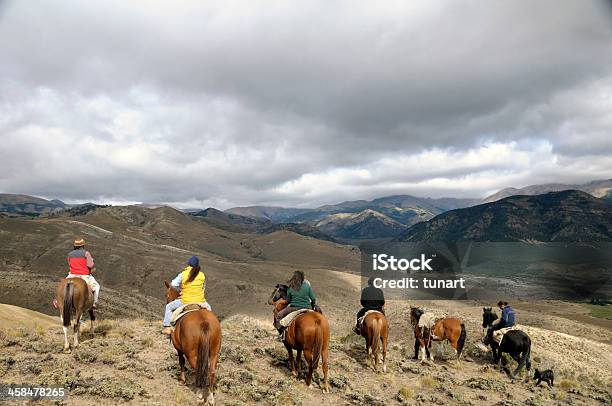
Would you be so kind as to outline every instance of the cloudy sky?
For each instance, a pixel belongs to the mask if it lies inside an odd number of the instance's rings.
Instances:
[[[370,2],[341,1],[97,2],[84,1],[0,2],[0,192],[31,194],[73,202],[165,202],[181,207],[230,207],[236,205],[269,204],[301,207],[394,194],[429,196],[480,197],[504,187],[553,182],[577,183],[612,177],[612,12],[607,3],[584,1],[484,1]]]

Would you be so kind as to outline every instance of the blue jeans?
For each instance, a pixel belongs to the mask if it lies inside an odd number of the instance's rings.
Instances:
[[[172,314],[172,312],[184,304],[183,303],[180,299],[177,299],[167,304],[166,305],[165,310],[165,314],[163,322],[163,327],[169,327]]]

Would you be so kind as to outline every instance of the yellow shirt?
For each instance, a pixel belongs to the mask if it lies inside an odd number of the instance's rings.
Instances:
[[[205,278],[204,273],[200,271],[194,279],[194,280],[188,283],[187,282],[191,270],[191,266],[187,266],[182,272],[181,302],[186,303],[206,302],[204,290],[205,282]]]

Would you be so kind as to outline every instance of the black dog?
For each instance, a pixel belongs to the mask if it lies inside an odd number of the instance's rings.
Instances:
[[[549,369],[541,372],[537,369],[535,369],[535,373],[533,379],[537,381],[536,386],[540,385],[542,381],[546,382],[549,386],[550,387],[554,386],[554,375],[553,371]]]

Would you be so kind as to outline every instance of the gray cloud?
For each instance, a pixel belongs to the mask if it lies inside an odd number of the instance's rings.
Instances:
[[[370,3],[326,2],[302,4],[235,2],[186,4],[106,2],[50,2],[33,5],[22,2],[5,2],[0,10],[0,190],[73,200],[154,201],[185,205],[284,204],[309,205],[395,193],[478,196],[499,188],[543,182],[577,182],[610,176],[612,144],[612,15],[605,2],[507,2],[491,4],[467,1],[416,5],[409,2]]]

